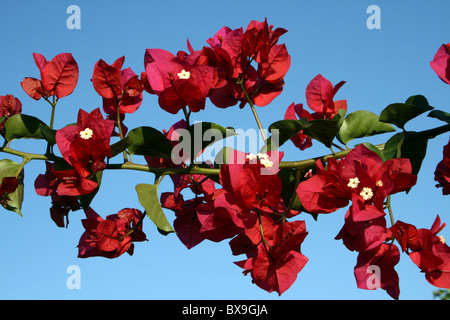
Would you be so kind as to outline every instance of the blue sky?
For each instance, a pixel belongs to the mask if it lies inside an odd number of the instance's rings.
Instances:
[[[347,99],[349,112],[363,109],[379,114],[389,103],[404,102],[410,95],[423,94],[436,109],[449,110],[450,87],[439,80],[428,65],[440,45],[448,42],[450,2],[444,0],[418,1],[285,1],[248,0],[210,1],[73,1],[18,1],[1,3],[3,15],[0,21],[0,95],[13,94],[23,102],[23,112],[49,122],[51,109],[45,101],[36,102],[23,93],[20,83],[25,76],[40,77],[31,53],[41,53],[49,59],[62,52],[71,52],[79,65],[80,75],[76,91],[58,103],[55,124],[56,129],[75,121],[79,108],[89,111],[101,106],[101,99],[94,90],[90,81],[94,64],[100,58],[110,63],[125,54],[124,67],[131,67],[137,74],[144,70],[143,61],[145,48],[160,48],[173,52],[186,49],[186,39],[197,50],[206,45],[205,41],[224,25],[231,28],[246,27],[251,20],[262,20],[267,17],[269,24],[287,29],[280,42],[285,43],[291,56],[291,65],[283,92],[271,105],[257,110],[264,126],[282,118],[289,103],[305,103],[305,87],[319,72],[335,84],[342,80],[347,81],[335,98]],[[143,222],[149,242],[137,243],[132,258],[126,254],[115,260],[100,258],[78,259],[76,246],[83,231],[80,221],[84,215],[81,210],[71,214],[69,228],[56,228],[49,215],[50,199],[35,194],[33,185],[35,177],[46,169],[43,162],[33,161],[25,166],[25,198],[21,217],[4,209],[0,214],[2,229],[0,236],[0,298],[7,299],[390,299],[384,290],[368,291],[357,289],[353,274],[357,254],[347,250],[341,242],[334,240],[343,223],[345,209],[319,217],[317,222],[304,213],[298,217],[304,219],[309,233],[302,246],[302,252],[310,259],[293,286],[280,297],[275,293],[269,294],[251,283],[250,276],[245,277],[233,262],[244,258],[232,256],[227,241],[220,243],[204,242],[188,251],[173,233],[165,237],[159,234],[148,219]],[[431,141],[416,185],[408,195],[396,195],[392,201],[395,218],[428,229],[438,213],[444,222],[449,222],[448,200],[434,187],[433,172],[442,155],[442,147],[448,142],[448,134]],[[127,207],[141,208],[134,188],[137,183],[153,183],[153,175],[130,171],[107,172],[104,176],[101,189],[91,206],[103,217]],[[424,276],[406,255],[402,254],[396,269],[400,278],[400,299],[431,299],[434,287],[427,283]],[[125,124],[130,128],[146,125],[162,130],[181,119],[183,114],[167,114],[159,108],[156,97],[145,93],[143,104],[137,112],[127,116]],[[206,109],[192,117],[199,121],[213,121],[226,126],[245,129],[257,127],[248,108],[218,109],[208,102]],[[314,147],[302,152],[289,143],[284,146],[285,160],[300,160],[329,152],[316,143]],[[66,27],[67,7],[74,4],[81,8],[81,30],[70,30]],[[366,27],[367,7],[374,4],[381,8],[381,30],[370,30]],[[75,264],[81,269],[81,289],[68,290],[66,268]],[[420,130],[440,126],[440,121],[423,116],[406,125],[410,130]],[[10,147],[35,152],[45,151],[45,144],[37,141],[14,141]],[[168,178],[160,186],[161,191],[171,191],[171,183]],[[369,140],[380,144],[389,139],[387,134]],[[450,240],[450,228],[441,233]],[[172,222],[173,214],[169,211],[167,215]],[[17,161],[21,159],[5,156]]]

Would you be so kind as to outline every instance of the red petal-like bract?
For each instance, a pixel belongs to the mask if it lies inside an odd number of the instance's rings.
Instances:
[[[39,100],[42,96],[47,97],[48,95],[45,91],[45,89],[43,88],[41,80],[35,78],[27,77],[21,82],[21,85],[26,94],[35,100]]]
[[[115,258],[120,256],[126,252],[132,256],[134,249],[133,242],[146,240],[146,236],[142,231],[142,220],[140,226],[136,226],[142,218],[143,213],[136,209],[132,209],[128,208],[120,210],[117,214],[110,215],[103,219],[89,206],[86,211],[86,219],[82,219],[83,226],[86,230],[81,237],[78,246],[79,251],[78,258],[84,258],[96,256],[101,256],[107,258]]]
[[[347,105],[345,100],[339,101],[334,102],[333,99],[335,95],[340,88],[345,82],[343,81],[339,82],[334,88],[331,82],[319,74],[311,80],[306,89],[306,98],[308,106],[318,114],[313,118],[321,118],[330,119],[334,117],[340,109],[347,110]]]
[[[392,244],[383,244],[378,247],[368,251],[363,252],[358,254],[357,264],[354,269],[354,272],[358,288],[369,290],[381,289],[386,290],[391,297],[395,299],[399,299],[399,278],[397,273],[394,268],[399,261],[399,251],[396,245]]]
[[[116,68],[113,63],[113,65],[109,65],[101,59],[95,64],[93,73],[92,78],[92,82],[95,90],[98,94],[104,98],[110,99],[119,97],[122,92],[123,86],[122,78],[120,68]]]
[[[308,120],[313,120],[309,112],[303,108],[303,104],[296,104],[292,103],[287,109],[285,113],[284,118],[285,119],[295,120],[305,118]],[[299,133],[290,139],[298,149],[304,150],[312,146],[312,138],[309,137],[303,134],[303,131],[300,131]]]
[[[431,67],[443,82],[450,84],[450,43],[446,44],[442,44],[440,48],[439,48],[430,64]]]
[[[59,99],[72,93],[76,87],[79,75],[78,66],[71,53],[61,53],[56,56],[41,69],[41,80],[44,89],[52,95],[54,94]]]
[[[8,94],[4,96],[0,96],[0,116],[8,118],[16,114],[20,114],[22,111],[22,104],[20,100],[12,95]]]
[[[67,126],[57,131],[56,136],[57,145],[62,155],[67,162],[79,172],[81,176],[87,178],[93,173],[97,172],[104,162],[105,157],[111,157],[110,139],[114,128],[114,121],[110,120],[104,120],[99,109],[95,108],[90,114],[80,108],[78,115],[77,125],[71,126]],[[82,132],[86,130],[91,130],[91,136],[87,138],[81,137]]]

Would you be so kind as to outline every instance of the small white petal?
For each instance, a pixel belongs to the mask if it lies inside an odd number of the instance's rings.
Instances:
[[[360,182],[358,178],[356,177],[354,178],[350,178],[348,183],[347,186],[354,189],[354,188],[358,188],[357,187]]]
[[[373,193],[372,189],[368,187],[364,187],[362,191],[360,192],[360,196],[365,200],[369,200],[373,197]]]
[[[93,130],[89,128],[84,129],[86,130],[80,131],[80,133],[79,134],[82,139],[87,140],[91,138],[92,138],[93,134]]]
[[[185,70],[184,68],[180,73],[177,74],[179,79],[189,79],[190,77],[190,72]]]

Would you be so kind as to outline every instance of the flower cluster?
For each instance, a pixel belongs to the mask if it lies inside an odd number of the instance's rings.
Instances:
[[[308,107],[315,112],[311,113],[303,108],[303,104],[298,104],[292,103],[287,109],[284,116],[284,119],[299,119],[306,118],[307,120],[326,119],[332,119],[341,109],[347,111],[347,100],[340,100],[334,101],[334,97],[338,91],[345,83],[345,81],[340,81],[337,85],[333,86],[331,82],[320,74],[311,80],[306,89],[306,99]],[[301,131],[290,139],[299,150],[304,150],[312,146],[312,138],[304,134],[303,131]]]
[[[216,188],[215,182],[202,175],[185,175],[174,178],[175,192],[163,193],[160,200],[164,207],[174,211],[176,215],[174,227],[180,240],[190,249],[205,239],[216,242],[228,239],[234,255],[245,254],[248,259],[235,263],[244,269],[244,274],[250,274],[255,284],[270,292],[275,291],[281,294],[290,287],[308,260],[300,251],[300,246],[307,234],[304,221],[285,222],[284,217],[288,214],[292,217],[299,213],[287,208],[281,198],[281,181],[278,175],[278,165],[284,153],[273,152],[254,154],[235,151],[230,155],[229,163],[221,165],[219,177],[221,188]],[[184,200],[181,190],[188,187],[195,195],[194,199]]]
[[[225,108],[236,105],[239,101],[242,107],[248,101],[246,96],[251,97],[251,102],[258,106],[265,106],[281,93],[284,83],[283,79],[290,66],[290,57],[284,44],[277,44],[279,37],[287,31],[281,28],[274,29],[265,22],[254,21],[250,22],[246,29],[240,28],[233,30],[227,27],[223,27],[211,38],[207,40],[208,45],[197,51],[188,43],[189,54],[181,50],[175,55],[165,50],[159,49],[147,49],[145,55],[145,77],[148,81],[145,85],[147,91],[157,95],[160,107],[169,112],[175,114],[187,106],[191,112],[197,112],[205,108],[205,101],[208,96],[212,103],[218,107]],[[257,63],[257,67],[252,65],[253,60]]]
[[[0,96],[0,118],[2,118],[2,120],[0,120],[0,134],[4,135],[4,125],[7,119],[16,114],[21,114],[22,110],[22,104],[20,100],[16,97],[10,94],[6,94],[8,95]]]
[[[131,256],[134,251],[134,242],[145,241],[146,236],[142,229],[142,222],[143,214],[137,209],[132,209],[128,208],[120,210],[117,214],[107,216],[106,219],[101,218],[90,206],[86,211],[86,219],[82,219],[83,226],[86,230],[81,237],[78,245],[79,251],[78,257],[83,258],[98,256],[109,258],[115,258],[126,252]]]
[[[57,54],[50,62],[42,54],[32,53],[41,78],[25,77],[21,85],[26,94],[35,100],[45,99],[52,107],[51,121],[48,127],[39,119],[26,115],[14,116],[22,113],[22,103],[12,95],[0,96],[0,133],[5,139],[3,150],[23,157],[22,164],[1,162],[0,204],[9,210],[21,197],[23,189],[22,168],[32,159],[46,160],[45,173],[38,175],[34,185],[37,194],[51,198],[50,216],[57,226],[67,228],[69,212],[82,209],[87,217],[81,221],[85,230],[78,243],[78,258],[98,256],[115,259],[125,253],[134,254],[134,243],[147,240],[142,225],[147,215],[163,234],[175,231],[177,237],[189,250],[207,240],[214,242],[228,240],[233,255],[245,257],[235,263],[261,289],[281,295],[290,288],[308,261],[301,248],[307,233],[305,221],[296,219],[302,211],[314,214],[328,214],[347,207],[343,224],[335,239],[341,240],[346,248],[358,253],[354,274],[358,288],[370,290],[381,288],[396,300],[399,296],[399,278],[395,268],[402,252],[408,255],[433,286],[450,288],[450,248],[439,233],[444,227],[438,215],[430,229],[420,228],[398,220],[395,224],[390,205],[391,195],[407,191],[416,184],[416,162],[401,156],[416,135],[404,132],[389,141],[390,149],[381,151],[383,157],[362,143],[349,151],[331,142],[336,138],[347,147],[343,132],[351,139],[389,132],[392,123],[399,126],[431,106],[418,96],[404,104],[396,104],[379,116],[372,114],[367,122],[357,123],[368,111],[346,117],[347,100],[334,100],[345,81],[334,84],[319,73],[306,86],[306,103],[310,111],[293,102],[284,113],[284,120],[277,121],[283,142],[291,140],[300,151],[312,147],[312,139],[341,148],[341,159],[335,154],[314,161],[296,162],[291,166],[279,166],[284,155],[265,135],[254,106],[265,107],[282,92],[291,61],[285,44],[280,44],[279,39],[288,30],[273,27],[265,21],[251,21],[245,29],[224,27],[206,40],[206,45],[196,51],[187,40],[187,51],[179,51],[175,54],[159,48],[146,49],[144,56],[144,71],[137,75],[131,68],[124,68],[125,56],[120,57],[110,64],[101,59],[94,64],[91,80],[93,88],[101,98],[103,113],[98,107],[89,112],[79,109],[76,123],[53,130],[55,108],[58,100],[71,94],[76,86],[79,74],[78,65],[70,53]],[[223,163],[202,162],[198,167],[193,159],[204,151],[205,145],[197,146],[192,140],[189,152],[195,149],[198,154],[179,154],[179,159],[169,158],[185,139],[177,129],[191,130],[190,115],[205,109],[207,99],[218,108],[250,105],[266,144],[257,154],[223,149]],[[155,184],[135,187],[145,212],[127,207],[102,219],[89,205],[99,190],[103,171],[108,168],[137,169],[155,173]],[[151,127],[141,127],[131,131],[124,125],[125,115],[135,113],[142,104],[144,91],[157,98],[159,106],[170,114],[184,113],[185,118],[163,132]],[[450,45],[442,44],[430,65],[442,81],[450,85]],[[22,138],[45,139],[48,143],[45,154],[35,155],[9,149],[10,141]],[[445,195],[450,194],[450,140],[435,171],[435,178]],[[167,174],[173,181],[174,191],[158,193],[158,185]],[[175,214],[172,228],[163,213],[162,208],[172,210]],[[122,152],[125,162],[110,164],[109,159]],[[130,162],[134,154],[144,156],[146,165]],[[448,113],[439,111],[434,116],[450,124]],[[202,133],[210,127],[224,127],[208,122]],[[387,226],[386,209],[393,225]],[[117,143],[111,144],[111,137],[121,137]]]
[[[74,90],[77,84],[79,73],[78,66],[71,53],[61,53],[54,57],[51,61],[47,61],[43,55],[37,53],[33,53],[34,61],[40,72],[40,79],[30,77],[26,77],[20,84],[27,95],[36,100],[38,100],[42,98],[47,99],[52,96],[56,97],[58,99],[70,95]]]
[[[328,159],[328,164],[326,170],[319,159],[316,164],[317,170],[315,175],[299,184],[297,193],[304,208],[310,213],[331,213],[352,203],[345,216],[345,223],[335,239],[342,239],[344,244],[349,250],[358,252],[358,262],[355,268],[355,275],[358,287],[366,289],[367,269],[361,271],[364,266],[373,265],[379,266],[383,275],[380,282],[381,287],[393,297],[398,299],[398,276],[393,268],[398,261],[398,248],[393,244],[386,244],[391,238],[391,233],[386,226],[385,210],[387,196],[410,189],[416,182],[416,176],[411,173],[411,165],[409,159],[394,158],[383,162],[378,155],[361,144],[354,149],[342,160]],[[376,261],[382,261],[381,265]]]

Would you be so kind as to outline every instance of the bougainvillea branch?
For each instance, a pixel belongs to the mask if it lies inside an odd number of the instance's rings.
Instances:
[[[314,77],[305,88],[306,104],[294,102],[279,112],[280,118],[265,128],[255,110],[268,105],[281,94],[291,61],[285,44],[277,43],[287,30],[270,25],[265,21],[251,21],[245,29],[224,27],[215,33],[199,51],[187,41],[187,51],[180,50],[176,54],[157,48],[145,49],[143,71],[139,74],[124,66],[125,56],[120,57],[110,64],[101,59],[93,65],[92,85],[103,101],[102,109],[78,110],[77,120],[58,129],[54,128],[57,102],[73,93],[78,81],[78,65],[71,53],[59,53],[50,61],[40,54],[32,53],[40,78],[25,77],[20,86],[34,100],[44,99],[51,105],[50,124],[23,112],[21,102],[11,94],[0,96],[0,133],[5,140],[1,152],[22,158],[21,163],[6,159],[0,160],[0,203],[5,209],[22,215],[25,168],[30,160],[43,160],[46,172],[36,175],[34,187],[38,195],[51,198],[50,216],[58,227],[67,227],[69,212],[83,209],[86,217],[80,221],[85,229],[78,244],[78,258],[97,256],[113,259],[134,252],[135,243],[147,240],[144,228],[146,217],[162,235],[175,234],[188,250],[205,241],[218,242],[228,240],[233,255],[244,255],[245,259],[235,262],[258,287],[280,295],[291,287],[309,259],[300,250],[307,233],[305,221],[299,219],[302,213],[316,217],[346,209],[342,227],[334,239],[341,240],[346,248],[357,253],[354,274],[358,288],[369,290],[382,289],[395,299],[399,298],[399,276],[395,269],[402,253],[408,255],[433,286],[450,288],[450,248],[439,233],[445,226],[438,215],[430,229],[420,228],[395,219],[391,205],[392,197],[415,186],[429,140],[450,131],[450,113],[433,108],[424,96],[418,95],[387,105],[379,115],[367,110],[351,110],[346,101],[335,99],[345,80],[334,84],[321,74]],[[120,208],[117,212],[104,218],[91,207],[92,199],[101,196],[101,180],[108,170],[132,170],[155,174],[153,184],[142,183],[135,186],[140,208]],[[263,146],[245,146],[246,150],[238,150],[222,145],[214,156],[206,157],[205,150],[231,137],[245,140],[236,128],[212,122],[194,122],[194,117],[206,108],[224,109],[237,106],[241,109],[249,105],[263,141]],[[183,113],[184,119],[161,131],[149,125],[130,129],[125,125],[125,115],[132,115],[142,104],[144,93],[155,96],[161,109],[171,114]],[[450,194],[450,148],[448,144],[437,164],[434,179],[444,195]],[[449,84],[450,54],[448,44],[440,47],[430,64],[431,68],[443,82]],[[289,147],[304,150],[316,144],[322,145],[331,150],[331,154],[294,161],[282,160]],[[47,142],[46,151],[41,154],[15,150],[10,144],[16,139],[37,139]],[[446,123],[437,127],[420,131],[409,130],[409,121],[424,115]],[[162,180],[167,178],[173,182],[173,190],[162,190]],[[380,143],[375,145],[360,139],[379,135]],[[166,216],[168,210],[174,212],[172,224]],[[359,140],[351,149],[348,143]],[[115,161],[121,153],[124,160]],[[136,163],[136,158],[146,163]]]

